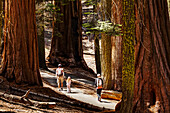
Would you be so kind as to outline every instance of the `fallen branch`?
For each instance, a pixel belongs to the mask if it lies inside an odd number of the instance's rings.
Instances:
[[[101,94],[101,98],[106,99],[120,100],[121,100],[122,97],[122,93],[120,92],[109,90],[103,90]]]
[[[22,98],[27,98],[30,92],[30,88],[26,93],[26,94],[21,97]]]
[[[56,106],[56,103],[54,102],[40,102],[29,99],[22,98],[24,97],[22,95],[22,97],[14,95],[9,94],[5,94],[0,92],[0,97],[5,99],[9,101],[11,101],[27,104],[33,106],[39,107],[42,108],[52,108]],[[28,94],[27,92],[26,94]]]

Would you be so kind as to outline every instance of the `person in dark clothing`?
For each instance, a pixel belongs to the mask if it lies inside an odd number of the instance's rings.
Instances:
[[[103,81],[100,74],[97,74],[97,78],[95,79],[95,83],[97,91],[98,101],[102,102],[101,101],[101,94],[103,87]]]

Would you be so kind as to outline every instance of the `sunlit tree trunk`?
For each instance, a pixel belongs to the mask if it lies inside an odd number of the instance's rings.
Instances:
[[[104,89],[111,89],[113,85],[112,84],[111,68],[111,37],[105,34],[102,34],[101,44],[102,58],[101,56],[102,60],[101,61],[102,73],[104,81]]]
[[[142,1],[137,1],[135,5],[136,21],[136,34],[135,57],[135,81],[134,100],[133,102],[134,106],[133,108],[134,112],[140,112],[140,113],[152,111],[151,108],[154,108],[155,112],[168,113],[170,110],[170,71],[169,67],[170,61],[170,45],[169,47],[170,39],[170,27],[167,2],[166,0],[162,1],[163,0],[140,0]]]
[[[59,63],[63,64],[65,66],[76,67],[78,66],[88,70],[92,70],[88,68],[86,63],[83,57],[82,38],[82,13],[81,0],[74,0],[72,1],[65,1],[64,5],[62,5],[62,1],[56,1],[55,4],[57,6],[60,8],[59,14],[57,14],[55,16],[54,24],[52,41],[51,45],[51,49],[49,57],[49,60],[51,64],[56,65]],[[63,14],[63,16],[61,15],[60,14]]]
[[[132,107],[133,109],[132,103],[133,103],[134,85],[134,74],[135,70],[134,65],[134,48],[135,30],[135,24],[134,7],[134,0],[124,0],[122,1],[123,13],[123,17],[122,19],[123,23],[122,30],[123,34],[122,39],[123,47],[122,56],[123,54],[122,61],[122,101],[121,106],[120,113],[132,113]]]
[[[35,0],[6,0],[5,3],[5,23],[4,44],[4,49],[2,63],[2,67],[0,71],[1,75],[2,75],[9,80],[15,81],[18,84],[42,85],[42,82],[39,71],[38,53],[37,42],[36,24],[35,15]]]
[[[113,87],[114,91],[115,90],[121,91],[122,89],[122,36],[113,36],[111,40],[112,44],[112,71]],[[122,0],[113,0],[112,3],[112,19],[111,19],[114,24],[121,24],[122,26]]]
[[[111,66],[111,45],[112,47],[111,42],[111,35],[107,34],[102,33],[104,34],[102,34],[101,43],[101,52],[102,50],[101,59],[101,64],[102,74],[104,81],[104,89],[111,89],[113,86],[112,81]],[[102,0],[102,5],[104,6],[101,6],[105,8],[102,10],[103,20],[106,20],[104,21],[109,20],[111,23],[111,0]]]

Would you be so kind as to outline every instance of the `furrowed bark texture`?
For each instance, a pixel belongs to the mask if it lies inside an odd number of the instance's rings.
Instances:
[[[136,35],[135,58],[135,81],[134,100],[133,102],[134,106],[133,108],[134,112],[141,112],[139,113],[147,112],[151,111],[150,107],[155,107],[156,111],[156,112],[167,113],[170,111],[170,82],[169,84],[170,72],[169,66],[170,62],[170,45],[169,47],[170,39],[170,25],[169,21],[168,10],[167,1],[157,0],[137,0],[135,4],[136,22]]]
[[[134,48],[135,30],[135,23],[134,6],[134,0],[124,0],[122,1],[123,11],[123,24],[122,29],[123,33],[122,40],[123,48],[122,55],[122,101],[121,106],[120,113],[132,113],[132,107],[133,109],[132,103],[133,103],[134,85],[134,74],[135,70],[134,61],[135,61],[134,56]]]
[[[106,33],[102,33],[101,44],[101,65],[102,63],[101,68],[102,74],[104,82],[104,89],[112,89],[113,84],[112,81],[112,76],[111,71],[112,73],[111,62],[112,64],[111,59],[111,52],[112,50],[111,35],[110,35]],[[102,9],[103,20],[107,21],[106,20],[112,21],[111,20],[111,1],[109,0],[103,0],[101,1],[103,6],[102,5],[103,11]]]
[[[1,72],[0,73],[9,80],[14,80],[18,84],[27,83],[25,84],[38,85],[42,85],[42,82],[39,71],[38,53],[37,44],[36,26],[35,15],[35,0],[6,0],[5,3],[5,23],[4,44],[4,50],[3,55]]]
[[[61,9],[60,10],[58,13],[63,14],[63,16],[56,14],[55,16],[53,32],[53,36],[52,40],[51,49],[49,57],[49,61],[54,65],[56,65],[59,63],[63,64],[65,66],[75,67],[77,66],[82,67],[89,70],[86,63],[85,62],[83,57],[82,40],[82,15],[81,11],[82,9],[81,4],[81,0],[75,0],[71,1],[67,0],[65,1],[65,5],[62,5],[62,1],[56,1],[55,4],[57,6]]]
[[[101,64],[102,70],[102,74],[104,81],[104,89],[111,89],[112,87],[112,83],[111,68],[111,36],[107,36],[106,34],[102,34],[101,45],[102,55],[101,59],[102,57]]]
[[[114,36],[111,38],[112,46],[112,71],[113,85],[113,89],[116,90],[121,91],[122,89],[122,36]],[[122,0],[113,0],[112,3],[113,4],[112,7],[112,22],[116,24],[121,24],[122,26]]]

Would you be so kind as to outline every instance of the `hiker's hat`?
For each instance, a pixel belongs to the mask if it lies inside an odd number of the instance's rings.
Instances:
[[[58,67],[61,67],[63,65],[59,64],[58,63]]]
[[[97,77],[100,77],[102,75],[98,74],[97,73]]]

